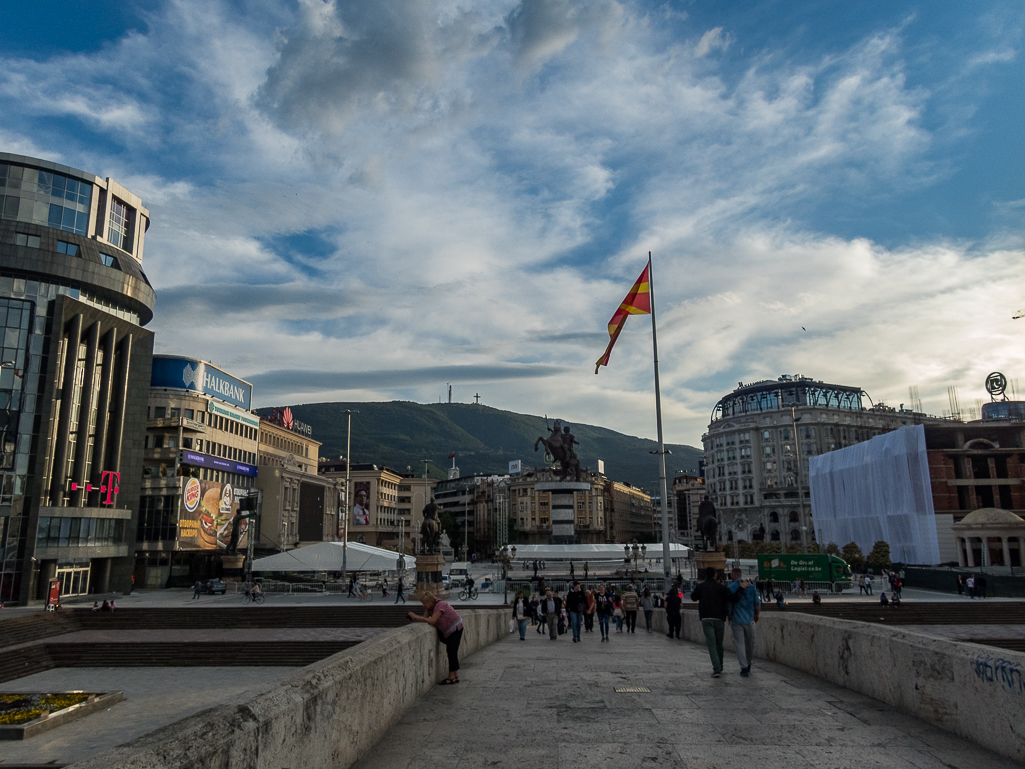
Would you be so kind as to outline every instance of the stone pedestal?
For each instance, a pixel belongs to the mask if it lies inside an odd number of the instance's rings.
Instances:
[[[576,515],[575,493],[579,491],[587,492],[590,488],[590,484],[583,482],[558,481],[554,482],[543,482],[535,484],[535,491],[549,492],[551,496],[551,505],[550,514],[552,529],[550,544],[557,545],[579,544],[579,539],[575,534],[574,526]]]
[[[242,569],[245,559],[245,555],[221,555],[221,561],[223,572],[223,578],[225,582],[240,582],[242,577]]]
[[[709,567],[714,567],[718,576],[724,576],[726,567],[726,557],[723,552],[713,551],[694,551],[694,558],[698,579],[704,579],[704,571]]]
[[[449,594],[442,582],[442,574],[444,570],[445,560],[443,554],[429,555],[420,554],[416,556],[416,585],[410,596],[413,600],[420,600],[425,594],[431,594],[440,599],[446,599]]]

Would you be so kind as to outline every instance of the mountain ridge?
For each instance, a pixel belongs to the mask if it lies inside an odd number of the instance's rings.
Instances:
[[[451,452],[455,452],[461,475],[508,473],[508,461],[520,459],[526,467],[544,466],[543,449],[533,450],[536,438],[549,435],[544,417],[507,411],[483,405],[458,403],[422,404],[406,401],[382,402],[335,402],[288,405],[295,419],[312,426],[314,439],[322,443],[320,455],[331,460],[345,454],[348,409],[353,411],[352,430],[352,462],[383,464],[403,473],[408,466],[414,473],[423,474],[423,459],[432,461],[431,477],[445,477]],[[596,471],[598,458],[605,461],[605,475],[613,480],[625,481],[654,494],[658,485],[657,441],[627,435],[603,427],[565,420],[581,445],[576,449],[582,466]],[[667,443],[667,476],[670,480],[678,470],[696,471],[702,450],[690,446]],[[262,415],[270,414],[271,407],[255,410]]]

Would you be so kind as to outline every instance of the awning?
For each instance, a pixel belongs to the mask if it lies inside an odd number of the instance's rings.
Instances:
[[[323,542],[254,560],[253,571],[268,572],[326,572],[342,570],[343,542]],[[346,547],[346,567],[349,572],[358,571],[396,571],[399,556],[397,552],[356,542],[349,542]],[[415,571],[417,561],[413,556],[405,555],[405,569]]]
[[[576,545],[516,545],[515,560],[532,560],[536,559],[557,560],[588,560],[601,561],[626,559],[624,545],[608,544],[578,544]],[[687,559],[690,548],[672,542],[669,546],[671,560]],[[661,559],[663,555],[663,543],[646,543],[646,559]]]

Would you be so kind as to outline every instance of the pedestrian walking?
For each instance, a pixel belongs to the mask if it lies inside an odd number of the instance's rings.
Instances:
[[[870,596],[873,595],[873,587],[872,589],[873,581],[871,575],[866,572],[863,577],[865,586],[866,594]]]
[[[668,631],[667,637],[671,639],[675,636],[679,640],[681,636],[682,617],[681,615],[682,603],[682,596],[677,586],[673,585],[666,596],[664,601],[666,613]]]
[[[640,607],[640,599],[632,584],[630,584],[624,593],[622,599],[622,607],[624,616],[627,633],[635,633],[637,613]]]
[[[613,592],[613,615],[615,619],[616,627],[617,628],[616,633],[623,633],[623,623],[624,615],[621,598]]]
[[[531,626],[535,626],[538,624],[539,610],[539,601],[537,593],[532,593],[529,603],[529,614]]]
[[[544,599],[541,600],[541,607],[543,623],[547,626],[550,640],[557,640],[558,620],[562,610],[562,602],[561,598],[554,596],[551,590],[547,590]]]
[[[727,588],[730,592],[731,610],[730,614],[731,630],[735,644],[742,677],[748,677],[751,669],[756,624],[760,617],[761,599],[755,586],[748,580],[742,580],[742,570],[734,568],[731,573],[731,582]]]
[[[396,588],[396,592],[395,605],[401,600],[405,605],[406,601],[404,594],[405,587],[403,578],[399,577],[397,581]]]
[[[976,580],[976,588],[978,595],[981,599],[985,599],[987,592],[987,581],[984,575],[980,575]]]
[[[649,634],[652,633],[652,623],[654,604],[654,600],[649,589],[646,585],[640,599],[641,607],[643,611],[645,619],[646,629]]]
[[[859,575],[856,580],[859,588],[859,596],[865,594],[865,586],[864,575]]]
[[[349,578],[347,597],[354,597],[355,583],[355,576]]]
[[[514,600],[512,614],[518,628],[521,641],[525,641],[526,629],[528,620],[529,608],[529,603],[526,599],[523,592],[519,591]]]
[[[975,595],[975,579],[973,575],[969,575],[966,581],[966,591],[970,599],[974,599]]]
[[[595,591],[588,589],[585,594],[586,602],[584,613],[584,632],[593,632],[594,626],[594,619],[596,608]]]
[[[963,575],[957,575],[956,584],[957,590],[959,597],[963,597],[965,591],[964,580]]]
[[[903,582],[902,578],[898,574],[895,578],[893,582],[893,592],[898,599],[901,598],[902,592]]]
[[[198,580],[194,584],[194,589],[193,600],[199,599],[202,591],[202,582]]]
[[[765,595],[766,600],[771,600],[774,595],[775,591],[775,582],[770,578],[764,583]]]
[[[449,672],[447,678],[441,681],[441,685],[458,684],[460,667],[458,659],[458,649],[463,633],[463,623],[461,618],[455,610],[448,602],[438,599],[432,594],[426,593],[421,600],[425,610],[422,616],[410,612],[406,615],[411,621],[428,623],[434,626],[446,648],[448,660]]]
[[[691,594],[691,600],[698,603],[698,609],[709,654],[713,668],[713,677],[717,678],[721,677],[723,666],[723,641],[729,601],[730,591],[716,580],[716,568],[708,567],[705,573],[705,579],[697,584]]]
[[[382,593],[382,598],[387,598],[388,594],[387,590],[388,586],[387,578],[384,578],[381,585]]]
[[[586,597],[578,582],[574,582],[572,590],[567,594],[565,602],[566,608],[569,615],[570,625],[572,633],[573,642],[580,642],[581,638],[581,628],[582,620],[586,606]]]
[[[596,605],[596,615],[598,619],[602,642],[608,642],[610,633],[610,619],[613,613],[613,597],[607,593],[605,585],[601,584],[595,597]]]

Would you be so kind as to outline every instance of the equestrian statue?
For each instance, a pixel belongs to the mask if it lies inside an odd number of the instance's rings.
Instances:
[[[438,516],[438,506],[434,501],[424,507],[422,511],[423,519],[420,532],[421,538],[421,549],[424,554],[435,554],[439,552],[438,545],[441,531]]]
[[[550,433],[548,437],[541,436],[536,440],[534,450],[538,450],[539,445],[545,445],[547,457],[551,457],[551,461],[558,461],[560,465],[560,481],[565,481],[571,474],[578,483],[581,477],[581,470],[579,460],[573,448],[574,444],[579,446],[579,443],[572,434],[569,426],[562,426],[561,420],[555,420],[553,426],[548,427],[548,420],[545,416],[546,428]]]
[[[707,496],[699,505],[698,512],[697,528],[702,536],[705,551],[715,550],[717,542],[717,532],[718,526],[716,509],[714,505]]]

